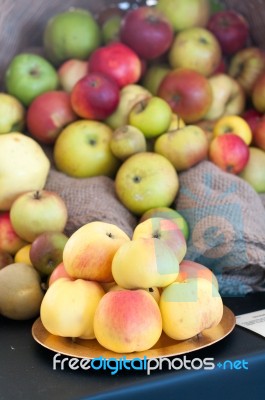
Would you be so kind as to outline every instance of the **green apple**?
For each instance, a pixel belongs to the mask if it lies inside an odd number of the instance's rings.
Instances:
[[[0,135],[0,210],[9,210],[11,205],[18,195],[27,191],[43,189],[50,169],[50,162],[39,144],[33,139],[21,133],[13,132]]]
[[[41,274],[46,276],[51,274],[55,268],[62,262],[63,256],[62,258],[64,248],[68,238],[64,233],[60,232],[55,232],[47,231],[37,236],[31,245],[29,254],[32,264]]]
[[[133,126],[129,125],[125,125],[118,128],[114,131],[110,141],[110,146],[111,150],[115,156],[119,159],[123,161],[132,155],[136,153],[142,152],[146,151],[147,145],[145,137],[143,133],[137,128]]]
[[[146,70],[142,79],[142,85],[154,95],[157,95],[157,91],[160,84],[162,80],[165,76],[170,70],[169,66],[165,64],[152,64]]]
[[[13,203],[10,210],[10,216],[11,222],[16,233],[23,239],[29,242],[33,242],[37,236],[44,232],[51,231],[56,231],[63,232],[67,222],[68,214],[67,208],[64,201],[56,192],[44,190],[39,191],[32,191],[24,193],[17,197]]]
[[[148,98],[144,99],[134,105],[131,110],[129,114],[128,119],[129,124],[136,127],[142,131],[146,138],[150,139],[151,138],[156,137],[167,131],[171,123],[172,117],[172,111],[170,105],[166,101],[159,97],[155,96]]]
[[[179,212],[172,208],[168,207],[157,207],[148,210],[142,215],[139,222],[143,222],[147,219],[152,218],[156,218],[156,217],[165,219],[169,219],[176,223],[182,232],[186,240],[187,241],[189,237],[189,228],[188,224],[186,220]]]
[[[110,148],[110,142],[112,135],[112,129],[105,123],[93,120],[79,120],[70,124],[61,132],[54,145],[54,159],[57,169],[73,177],[82,178],[102,175],[113,176],[117,171],[120,161],[115,157]]]
[[[163,156],[152,152],[144,152],[133,155],[123,162],[116,175],[115,182],[115,186],[117,195],[120,200],[129,210],[137,215],[141,215],[150,208],[165,206],[170,206],[173,202],[179,190],[179,179],[176,170],[170,161]]]
[[[105,121],[107,125],[113,129],[117,129],[121,126],[128,124],[128,116],[131,109],[136,103],[148,97],[152,96],[150,92],[146,89],[140,85],[136,84],[130,84],[123,87],[120,91],[120,97],[118,105],[116,109]]]
[[[120,28],[122,20],[122,16],[120,15],[113,15],[104,22],[102,26],[102,32],[103,42],[106,44],[119,40],[119,36]]]
[[[209,145],[207,138],[204,132],[200,127],[193,125],[188,125],[178,130],[166,133],[157,138],[155,145],[155,152],[160,154],[167,158],[178,171],[182,171],[192,167],[207,157]]]
[[[180,31],[192,27],[196,26],[200,26],[204,27],[207,23],[210,16],[210,4],[209,0],[158,0],[156,7],[161,11],[162,11],[172,24],[175,31]]]
[[[199,27],[195,27],[186,29],[177,34],[171,46],[168,56],[169,64],[173,69],[180,68],[187,68],[192,69],[202,74],[203,76],[208,77],[213,74],[220,63],[222,55],[221,47],[216,37],[207,29]]]
[[[21,102],[15,97],[5,93],[0,93],[0,134],[7,133],[14,131],[19,131],[23,129],[25,121],[25,110]]]
[[[247,164],[243,170],[239,175],[243,179],[250,184],[257,193],[265,193],[265,152],[261,149],[254,147],[249,147],[250,154],[249,159]]]
[[[14,57],[11,61],[5,73],[5,81],[7,92],[11,95],[15,96],[23,105],[27,106],[32,102],[34,98],[43,93],[49,91],[54,90],[58,87],[59,83],[57,72],[50,62],[49,62],[43,57],[35,54],[25,53],[21,53]]]
[[[82,60],[86,60],[92,52],[94,50],[101,44],[101,33],[98,23],[90,12],[86,10],[77,8],[72,8],[70,9],[55,15],[49,19],[45,27],[43,40],[45,49],[48,57],[51,61],[56,66],[69,59],[74,58]]]

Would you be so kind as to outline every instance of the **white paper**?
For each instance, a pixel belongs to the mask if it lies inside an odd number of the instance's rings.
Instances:
[[[265,309],[262,310],[253,312],[240,315],[236,316],[236,324],[243,327],[248,329],[265,337]]]

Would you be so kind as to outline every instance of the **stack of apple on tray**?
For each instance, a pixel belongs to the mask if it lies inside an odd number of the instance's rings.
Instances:
[[[183,217],[171,207],[179,191],[179,174],[207,159],[223,170],[245,179],[259,194],[265,192],[265,52],[250,42],[249,25],[245,16],[221,6],[213,10],[211,0],[159,0],[152,6],[140,6],[126,10],[111,6],[94,17],[88,10],[73,8],[53,16],[48,20],[44,30],[42,53],[23,52],[13,57],[5,73],[5,90],[0,95],[0,314],[11,319],[30,319],[40,314],[44,327],[55,335],[97,339],[104,347],[117,352],[128,352],[148,349],[154,345],[163,331],[173,339],[184,340],[218,324],[222,318],[223,308],[216,277],[207,267],[185,259],[189,227]],[[76,179],[106,175],[114,181],[117,199],[139,219],[131,238],[118,226],[99,221],[83,225],[69,237],[64,234],[69,212],[63,198],[57,193],[44,189],[52,169]]]

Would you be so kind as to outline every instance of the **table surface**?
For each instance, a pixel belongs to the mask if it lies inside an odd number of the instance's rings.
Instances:
[[[211,399],[257,399],[265,388],[265,338],[248,330],[238,326],[226,337],[220,341],[206,348],[188,354],[190,360],[197,358],[213,357],[215,364],[228,360],[238,360],[247,362],[248,369],[244,368],[237,370],[217,368],[210,370],[170,370],[154,371],[151,375],[147,375],[145,371],[123,371],[111,376],[111,371],[81,370],[73,370],[69,368],[62,370],[53,370],[53,352],[41,346],[32,339],[31,328],[34,321],[12,321],[0,316],[0,400],[23,400],[33,398],[40,400],[54,399],[58,400],[111,399],[138,399],[146,398],[159,399],[165,397],[169,399]],[[224,298],[224,303],[237,315],[265,308],[265,293],[258,293],[244,297]]]

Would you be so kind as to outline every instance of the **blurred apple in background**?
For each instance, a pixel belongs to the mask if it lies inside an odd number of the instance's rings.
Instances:
[[[48,19],[44,29],[43,38],[44,47],[48,58],[54,65],[58,66],[67,60],[73,58],[81,60],[87,60],[92,51],[100,45],[102,40],[100,28],[92,13],[84,9],[73,7],[69,9],[54,15]]]
[[[180,263],[179,268],[179,272],[178,276],[176,280],[178,282],[184,282],[192,278],[201,278],[209,280],[218,290],[219,288],[218,280],[212,271],[207,267],[199,263],[189,260],[184,260]]]
[[[129,84],[136,83],[140,78],[142,71],[142,66],[140,58],[138,56],[131,48],[124,44],[119,42],[114,42],[104,46],[100,47],[93,51],[89,59],[89,72],[94,73],[102,73],[113,79],[118,85],[121,88]]]
[[[158,90],[158,88],[162,80],[165,76],[171,69],[167,64],[162,64],[156,63],[158,64],[153,64],[148,66],[142,78],[141,83],[147,90],[149,90],[152,95],[156,95]]]
[[[37,236],[31,244],[30,253],[30,259],[34,267],[43,275],[47,276],[51,274],[57,265],[58,265],[62,262],[63,254],[63,250],[68,239],[68,237],[61,232],[55,232],[47,231]]]
[[[42,233],[48,231],[58,231],[62,232],[64,230],[68,216],[68,212],[64,200],[55,192],[44,190],[32,191],[19,195],[12,205],[10,211],[10,218],[14,229],[21,238],[29,242],[33,242],[36,237]]]
[[[188,28],[197,26],[198,27],[204,27],[207,23],[210,16],[210,0],[159,0],[155,7],[163,12],[173,26],[173,27],[176,32]]]
[[[228,70],[228,74],[235,79],[236,79],[246,92],[248,94],[250,94],[256,81],[260,74],[264,71],[265,67],[265,52],[261,48],[255,47],[248,47],[238,51],[230,60]]]
[[[70,95],[72,108],[79,117],[86,119],[99,120],[103,120],[113,113],[118,105],[119,101],[119,88],[116,82],[108,76],[100,72],[89,72],[86,76],[80,79],[73,88]]]
[[[61,65],[58,69],[58,75],[60,86],[67,92],[71,92],[71,91],[76,83],[88,73],[88,63],[89,62],[76,59],[70,59],[61,64]]]
[[[255,108],[251,107],[250,108],[246,108],[244,112],[241,115],[241,116],[248,124],[252,132],[253,134],[254,132],[256,127],[263,115],[263,113],[258,112]]]
[[[213,72],[212,75],[218,74],[221,73],[227,73],[228,63],[226,59],[222,56],[220,61],[216,68]]]
[[[147,139],[159,136],[161,134],[167,131],[170,125],[172,118],[172,111],[170,105],[163,99],[157,96],[152,96],[152,97],[144,99],[137,103],[132,107],[128,117],[128,123],[133,126],[141,130]]]
[[[158,90],[158,96],[167,101],[171,107],[172,111],[182,118],[185,123],[192,123],[198,121],[203,118],[210,108],[212,101],[212,91],[211,86],[207,78],[198,72],[194,70],[186,68],[178,68],[168,73],[164,78],[161,83]]]
[[[230,55],[234,55],[238,51],[245,47],[249,38],[249,23],[243,15],[238,12],[229,9],[217,12],[211,15],[208,21],[207,28],[213,33],[220,43],[223,54]]]
[[[7,252],[1,249],[0,250],[0,270],[6,266],[13,263],[14,261],[14,260],[10,253]]]
[[[65,127],[58,137],[55,143],[53,155],[57,169],[70,176],[81,178],[103,175],[114,176],[121,162],[115,157],[110,148],[110,141],[112,137],[112,129],[105,123],[93,120],[87,120],[83,119],[72,123]]]
[[[122,20],[120,31],[120,40],[131,48],[143,59],[150,60],[157,58],[166,53],[169,49],[172,43],[174,35],[173,28],[170,21],[158,8],[145,6],[142,6],[134,9],[128,10]]]
[[[45,92],[57,89],[59,82],[57,72],[51,63],[46,60],[45,58],[35,54],[26,53],[22,53],[13,57],[5,73],[5,83],[7,92],[18,99],[24,106],[28,106],[37,96]]]
[[[215,122],[213,129],[213,133],[215,137],[216,136],[223,135],[229,133],[233,133],[237,135],[242,138],[247,145],[251,144],[252,138],[252,133],[250,128],[248,124],[241,116],[235,115],[225,115],[221,117]]]
[[[65,269],[64,264],[63,262],[60,262],[54,269],[50,275],[49,278],[48,282],[48,286],[52,286],[50,285],[55,282],[58,279],[63,278],[67,278],[71,280],[74,280],[74,278],[71,278],[67,273]]]
[[[176,169],[178,172],[181,171],[187,170],[201,161],[207,158],[208,148],[208,141],[204,132],[200,127],[193,125],[187,125],[181,129],[163,134],[158,137],[155,143],[155,152],[162,155],[168,159]]]
[[[253,138],[252,144],[265,151],[265,118],[264,115],[262,119],[261,117],[260,119],[257,123],[254,129],[252,130]]]
[[[239,176],[243,179],[250,184],[257,193],[265,193],[265,173],[264,175],[265,167],[265,152],[261,149],[251,146],[249,149],[250,154],[249,155],[249,159],[247,164],[240,174]]]
[[[4,212],[0,213],[0,250],[5,251],[11,254],[11,255],[15,255],[16,252],[25,245],[28,243],[18,235],[14,229],[10,218],[10,214],[9,210]]]
[[[171,205],[179,189],[179,181],[177,173],[170,161],[160,154],[149,152],[143,152],[133,155],[125,160],[117,172],[115,179],[115,186],[117,195],[121,202],[132,212],[138,215],[142,214],[149,209],[155,207]]]
[[[186,29],[177,34],[170,48],[168,56],[169,63],[172,68],[188,68],[193,69],[207,77],[213,74],[213,73],[219,65],[221,60],[222,54],[219,43],[216,38],[211,32],[204,28],[196,27]]]
[[[204,117],[204,119],[209,120],[215,120],[219,118],[224,115],[240,115],[244,111],[246,103],[246,96],[244,91],[237,81],[226,74],[217,74],[209,78],[209,82],[211,86],[212,90],[213,98],[211,105],[208,111]]]
[[[8,133],[14,131],[19,131],[23,129],[25,124],[25,110],[21,102],[17,98],[6,93],[0,93],[0,134]]]
[[[116,157],[122,161],[134,154],[137,153],[146,151],[147,146],[146,139],[142,131],[135,127],[131,125],[125,125],[118,127],[113,133],[110,142],[110,146],[111,150]]]
[[[70,96],[67,92],[61,91],[50,91],[40,95],[34,99],[27,110],[26,121],[28,131],[35,139],[42,143],[49,144],[53,144],[64,126],[78,118],[71,107]]]
[[[128,116],[131,109],[135,104],[144,99],[152,96],[150,92],[139,84],[130,84],[123,87],[120,91],[120,98],[119,103],[115,111],[107,118],[106,117],[105,123],[113,129],[116,129],[128,123]]]
[[[18,195],[24,192],[32,190],[40,190],[44,187],[50,168],[50,162],[39,144],[33,139],[21,133],[10,133],[0,135],[0,210],[9,210],[11,205]]]
[[[227,133],[220,136],[215,137],[211,142],[209,148],[209,159],[216,165],[223,170],[230,173],[235,174],[239,174],[247,164],[249,157],[249,148],[242,138],[232,133]]]
[[[122,19],[124,15],[124,11],[120,8],[114,6],[112,7],[107,7],[100,11],[97,17],[97,20],[99,24],[101,29],[102,39],[104,44],[108,44],[114,41],[119,41],[120,39],[120,28]]]
[[[265,113],[265,71],[263,71],[259,76],[256,81],[252,89],[251,96],[252,103],[254,107],[257,111],[261,113]]]

